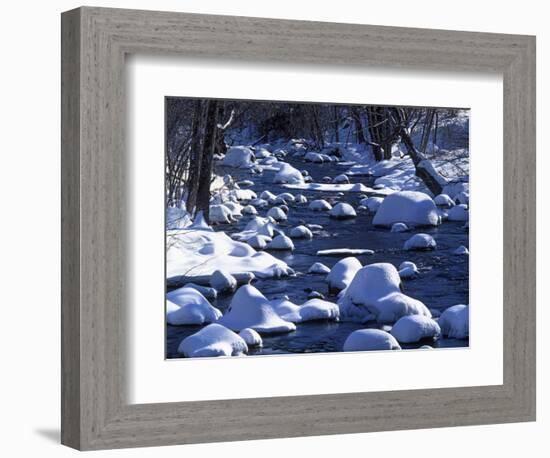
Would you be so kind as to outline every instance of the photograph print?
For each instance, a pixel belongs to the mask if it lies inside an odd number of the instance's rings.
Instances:
[[[399,350],[437,351],[469,345],[469,109],[454,107],[422,107],[165,97],[165,255],[166,263],[165,332],[166,358],[221,357]]]

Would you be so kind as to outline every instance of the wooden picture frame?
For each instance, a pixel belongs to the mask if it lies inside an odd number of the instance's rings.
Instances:
[[[62,14],[62,443],[81,450],[256,439],[527,421],[535,420],[535,37],[527,36],[389,27],[83,7]],[[504,74],[504,368],[503,385],[214,401],[134,405],[127,404],[125,393],[125,289],[127,244],[124,231],[126,220],[125,80],[124,71],[126,53],[153,53],[277,62],[293,62],[495,72]]]

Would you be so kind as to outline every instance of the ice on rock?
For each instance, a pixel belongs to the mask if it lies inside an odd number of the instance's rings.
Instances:
[[[333,207],[329,212],[329,214],[332,218],[339,219],[347,219],[356,217],[357,215],[353,207],[349,204],[344,202],[340,202]]]
[[[251,148],[246,146],[234,146],[229,149],[221,163],[222,165],[230,167],[239,168],[249,168],[253,166],[254,158],[255,160],[254,154]]]
[[[294,250],[294,244],[290,238],[282,234],[280,234],[273,238],[272,241],[267,244],[266,249],[271,250],[290,250],[290,251]]]
[[[245,328],[239,332],[239,336],[244,340],[249,347],[263,347],[263,342],[261,336],[253,329],[249,328]]]
[[[312,231],[305,226],[301,225],[291,229],[290,234],[289,234],[291,238],[300,239],[312,239],[313,237]]]
[[[370,351],[393,350],[400,350],[401,347],[392,335],[385,331],[377,329],[361,329],[351,333],[344,342],[343,351],[347,352],[360,351]]]
[[[440,218],[434,201],[425,193],[413,191],[399,191],[388,195],[383,201],[377,211],[373,219],[373,225],[378,226],[390,226],[397,222],[402,222],[410,225],[425,226],[437,226],[440,222]]]
[[[294,324],[281,318],[275,311],[272,306],[262,293],[252,285],[243,285],[236,292],[226,313],[218,322],[226,327],[235,331],[240,331],[246,328],[251,328],[261,334],[282,333],[294,331],[296,328]]]
[[[339,301],[341,316],[343,320],[362,322],[375,321],[382,324],[389,324],[393,323],[403,316],[410,315],[423,315],[431,318],[430,311],[422,302],[406,295],[401,292],[399,273],[393,265],[388,263],[377,263],[368,265],[357,271],[351,282],[342,295]]]
[[[258,212],[257,212],[256,208],[252,205],[248,205],[242,208],[242,214],[251,215],[257,215]]]
[[[409,261],[405,261],[400,264],[399,269],[399,274],[400,278],[405,279],[407,279],[415,277],[418,273],[418,269],[415,263]]]
[[[237,285],[237,281],[232,275],[225,271],[221,270],[217,270],[212,273],[210,280],[210,286],[216,290],[221,293],[229,293],[234,291]]]
[[[209,212],[209,216],[210,222],[215,223],[223,223],[228,224],[234,222],[233,211],[224,204],[217,204],[215,205],[210,205]]]
[[[218,309],[212,306],[209,302],[200,292],[193,288],[187,287],[183,287],[170,292],[166,296],[166,320],[169,325],[200,325],[213,322],[220,318],[222,315]]]
[[[336,290],[342,290],[349,286],[356,274],[362,267],[361,263],[354,257],[347,257],[337,262],[332,268],[326,278],[326,280],[329,285],[329,291]]]
[[[329,211],[333,208],[332,207],[327,201],[322,199],[312,201],[309,205],[309,209],[315,211]]]
[[[223,326],[217,323],[213,323],[182,340],[178,347],[178,353],[182,354],[187,357],[206,357],[229,356],[239,356],[248,353],[248,347],[245,341],[237,334]]]
[[[446,194],[440,194],[434,198],[434,202],[437,206],[442,207],[452,207],[456,204],[455,203],[451,197]]]
[[[421,233],[414,235],[406,241],[404,245],[404,249],[409,251],[412,250],[420,250],[418,251],[427,250],[432,250],[436,248],[437,244],[433,237],[427,234]]]
[[[296,169],[287,163],[283,163],[279,170],[275,175],[273,179],[273,183],[284,184],[289,184],[304,183],[304,178],[300,172],[300,171]]]
[[[330,268],[325,265],[324,264],[319,262],[316,262],[309,268],[308,273],[317,274],[327,274],[330,272]]]
[[[390,232],[395,233],[405,232],[409,230],[408,226],[404,223],[400,222],[393,224]]]
[[[385,198],[377,197],[368,197],[368,198],[361,199],[360,204],[365,207],[372,213],[376,213],[378,209],[382,203],[384,199]]]
[[[469,255],[469,251],[468,248],[462,245],[453,251],[454,256],[455,255]]]
[[[449,338],[464,339],[469,336],[469,305],[458,304],[447,308],[441,315],[438,322],[441,329],[442,335]]]
[[[464,222],[469,220],[469,217],[468,206],[464,204],[459,204],[452,208],[448,211],[448,219],[449,221],[453,221]]]
[[[273,207],[267,212],[267,216],[273,218],[274,221],[278,222],[282,221],[286,221],[287,217],[286,213],[280,208],[278,207]]]
[[[396,339],[399,343],[414,343],[426,338],[435,338],[441,334],[441,330],[437,322],[429,317],[421,315],[409,315],[400,318],[393,326],[390,332]]]
[[[336,184],[348,184],[351,182],[346,174],[340,174],[333,179],[332,182]]]

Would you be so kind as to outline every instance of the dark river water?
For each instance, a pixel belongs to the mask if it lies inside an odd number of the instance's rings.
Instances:
[[[327,300],[336,302],[336,298],[328,295],[328,288],[323,275],[307,274],[309,267],[315,262],[321,262],[331,268],[341,257],[315,256],[318,250],[334,248],[374,249],[374,255],[357,256],[363,265],[378,262],[389,262],[398,267],[402,261],[413,261],[421,273],[414,278],[401,280],[405,294],[420,300],[430,309],[442,311],[452,305],[469,303],[468,256],[456,256],[451,253],[460,245],[468,246],[468,233],[463,227],[464,223],[448,222],[433,228],[423,228],[417,232],[430,233],[438,243],[435,251],[406,251],[402,249],[404,242],[411,237],[412,232],[392,233],[387,229],[372,226],[372,215],[360,212],[356,218],[348,220],[334,220],[324,212],[314,212],[308,209],[308,205],[291,205],[287,222],[279,225],[287,233],[294,226],[306,223],[321,224],[324,230],[314,234],[313,240],[293,240],[295,247],[293,252],[269,252],[274,256],[283,260],[297,272],[298,276],[279,279],[255,280],[254,285],[269,299],[279,298],[287,294],[292,302],[299,304],[305,302],[309,291],[314,290],[321,292]],[[263,348],[250,351],[249,354],[328,352],[341,351],[345,339],[354,330],[364,328],[362,323],[316,321],[297,324],[296,331],[286,334],[271,336],[262,336]],[[360,193],[350,192],[341,197],[332,192],[290,190],[272,183],[275,172],[265,170],[262,175],[251,175],[246,171],[218,166],[218,173],[231,175],[237,180],[246,178],[255,182],[251,188],[259,195],[266,188],[276,195],[285,192],[305,195],[309,201],[320,198],[349,202],[355,209],[359,205]],[[346,167],[334,163],[316,164],[308,163],[290,157],[287,161],[300,170],[307,169],[315,182],[320,182],[323,176],[333,177],[346,171]],[[177,348],[182,339],[200,330],[201,326],[173,326],[167,325],[167,358],[182,357],[177,352]],[[411,345],[401,345],[407,349],[417,348],[426,344],[435,347],[464,347],[469,345],[469,340],[439,339],[435,341],[430,340]],[[252,217],[244,216],[237,224],[216,226],[214,230],[224,230],[229,234],[241,231]],[[220,297],[211,304],[224,312],[231,300],[231,295]],[[373,178],[355,176],[351,181],[372,185]],[[269,208],[259,210],[259,216],[264,216]]]

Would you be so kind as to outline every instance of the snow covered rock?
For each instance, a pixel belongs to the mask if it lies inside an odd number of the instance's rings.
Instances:
[[[370,255],[374,254],[374,251],[369,249],[360,249],[338,248],[333,248],[335,249],[318,250],[316,254],[318,256],[335,256],[333,257],[350,256]]]
[[[324,299],[324,295],[318,291],[314,290],[309,293],[308,294],[307,298],[310,299]]]
[[[401,350],[400,346],[393,336],[387,332],[377,329],[361,329],[351,333],[344,342],[343,349],[344,352],[362,351]]]
[[[329,214],[332,218],[339,219],[347,219],[356,217],[357,215],[353,207],[349,204],[344,202],[340,202],[333,207],[329,212]]]
[[[244,340],[249,347],[262,347],[263,343],[261,336],[253,329],[249,328],[245,328],[239,332],[239,336]]]
[[[218,309],[212,306],[209,302],[200,292],[193,288],[187,287],[183,287],[166,294],[166,320],[169,325],[200,325],[213,322],[220,318],[222,315]]]
[[[400,278],[397,269],[389,263],[377,263],[365,266],[356,272],[351,282],[344,292],[339,301],[340,310],[342,319],[350,321],[362,322],[375,321],[382,324],[390,324],[395,322],[404,315],[423,315],[431,318],[430,311],[423,303],[402,293],[400,287]]]
[[[211,287],[215,289],[221,293],[228,293],[232,292],[236,289],[237,283],[236,279],[232,275],[225,271],[221,270],[215,270],[210,279],[210,283]]]
[[[399,343],[414,343],[426,338],[435,338],[441,334],[441,330],[437,322],[429,317],[421,315],[409,315],[400,318],[393,326],[390,332],[396,339]]]
[[[433,237],[427,234],[420,233],[414,235],[406,241],[404,245],[404,249],[409,251],[412,250],[431,250],[436,248],[437,244]]]
[[[256,209],[253,205],[248,205],[242,208],[242,214],[251,215],[257,215],[258,213]]]
[[[307,203],[307,199],[303,194],[299,194],[295,196],[295,203],[298,204],[303,204]]]
[[[236,183],[241,187],[245,187],[254,186],[254,182],[250,180],[242,180]]]
[[[361,205],[365,207],[372,213],[376,213],[378,209],[382,203],[384,199],[380,197],[367,197],[369,198],[362,199],[360,202]]]
[[[286,213],[280,208],[278,207],[273,207],[267,212],[267,216],[273,218],[274,221],[278,222],[282,221],[286,221],[287,217]]]
[[[183,287],[196,289],[198,291],[207,299],[210,300],[214,300],[216,299],[218,294],[216,290],[216,289],[209,287],[190,282],[191,283],[186,283]]]
[[[332,268],[326,278],[326,280],[329,285],[329,291],[336,290],[340,291],[346,288],[352,281],[355,275],[362,267],[361,263],[354,257],[347,257],[337,262]]]
[[[257,196],[255,192],[249,189],[233,189],[227,193],[227,196],[231,198],[235,199],[238,201],[249,201],[257,198]]]
[[[259,147],[258,149],[257,147],[254,153],[257,159],[258,158],[264,158],[269,157],[271,156],[271,152],[265,148]]]
[[[448,219],[449,221],[453,221],[464,222],[469,220],[469,214],[467,205],[463,204],[459,204],[448,211]]]
[[[453,251],[454,256],[455,255],[469,255],[469,251],[468,248],[462,245]]]
[[[451,197],[446,194],[440,194],[434,198],[434,202],[437,206],[442,207],[453,207],[455,204]]]
[[[323,163],[324,161],[323,157],[321,154],[313,152],[309,152],[304,156],[304,160],[307,162],[319,163]]]
[[[327,176],[323,176],[321,180],[322,182],[327,184],[332,182],[332,181],[331,177]]]
[[[295,196],[292,194],[288,192],[284,192],[286,193],[282,193],[276,196],[276,200],[279,199],[280,199],[284,202],[281,203],[285,204],[294,203],[295,201]]]
[[[260,235],[258,234],[251,237],[246,240],[246,243],[250,245],[252,248],[261,250],[265,248],[266,247],[268,243],[272,241],[271,237],[264,235]]]
[[[332,207],[327,201],[322,199],[317,199],[319,200],[315,200],[310,203],[308,208],[311,210],[316,211],[329,211],[333,208]]]
[[[455,196],[455,200],[460,204],[468,205],[469,203],[469,192],[463,191],[462,191]]]
[[[312,239],[313,235],[311,231],[305,226],[301,225],[291,229],[290,233],[290,237],[292,238],[299,239]]]
[[[338,175],[331,181],[335,184],[348,184],[351,182],[346,174],[341,174],[339,175]]]
[[[255,207],[262,208],[266,207],[269,205],[268,201],[260,198],[258,198],[250,201],[249,204]]]
[[[441,315],[438,322],[441,329],[442,335],[451,338],[464,339],[469,336],[469,305],[458,304],[447,308]]]
[[[399,274],[400,278],[405,279],[413,278],[414,277],[418,274],[418,270],[416,264],[412,262],[408,261],[407,261],[400,263],[399,270]]]
[[[267,201],[270,202],[275,200],[277,196],[268,190],[264,190],[260,195],[259,198]]]
[[[408,226],[405,223],[399,222],[392,224],[391,231],[389,232],[396,233],[405,232],[409,230]]]
[[[261,292],[251,285],[244,285],[237,290],[226,313],[218,322],[226,327],[235,331],[240,331],[246,328],[250,328],[261,334],[281,333],[294,331],[296,328],[294,324],[281,318],[275,311],[269,301],[265,298]]]
[[[222,165],[230,167],[239,168],[248,168],[252,167],[255,158],[252,149],[246,146],[234,146],[229,149],[224,158],[221,162]]]
[[[217,204],[215,205],[210,205],[209,212],[209,216],[210,222],[215,223],[219,223],[228,224],[234,222],[233,211],[224,204]]]
[[[200,330],[200,331],[182,340],[178,347],[178,353],[182,354],[187,357],[206,357],[229,356],[239,356],[248,352],[248,348],[246,342],[237,334],[217,323],[213,323]]]
[[[317,274],[327,274],[330,272],[330,268],[325,265],[324,264],[319,262],[316,262],[309,268],[308,273]]]
[[[238,217],[242,216],[242,212],[243,206],[236,202],[234,202],[228,201],[230,202],[225,202],[223,205],[231,211],[231,216],[234,217]]]
[[[300,172],[300,171],[296,169],[287,163],[283,163],[279,170],[275,175],[273,179],[273,183],[280,184],[289,184],[304,183],[304,178]]]
[[[273,238],[272,241],[267,244],[266,249],[271,250],[290,250],[290,251],[294,250],[294,244],[290,238],[282,234],[280,234]]]
[[[374,226],[390,226],[397,222],[402,222],[410,225],[427,226],[437,226],[440,222],[440,218],[433,200],[425,193],[413,191],[399,191],[388,195],[383,201],[377,211],[373,219]]]
[[[277,299],[270,302],[276,312],[282,319],[295,323],[300,323],[308,321],[323,320],[338,320],[339,316],[339,308],[337,304],[316,298],[308,300],[300,306],[295,304],[286,298],[281,299]]]

